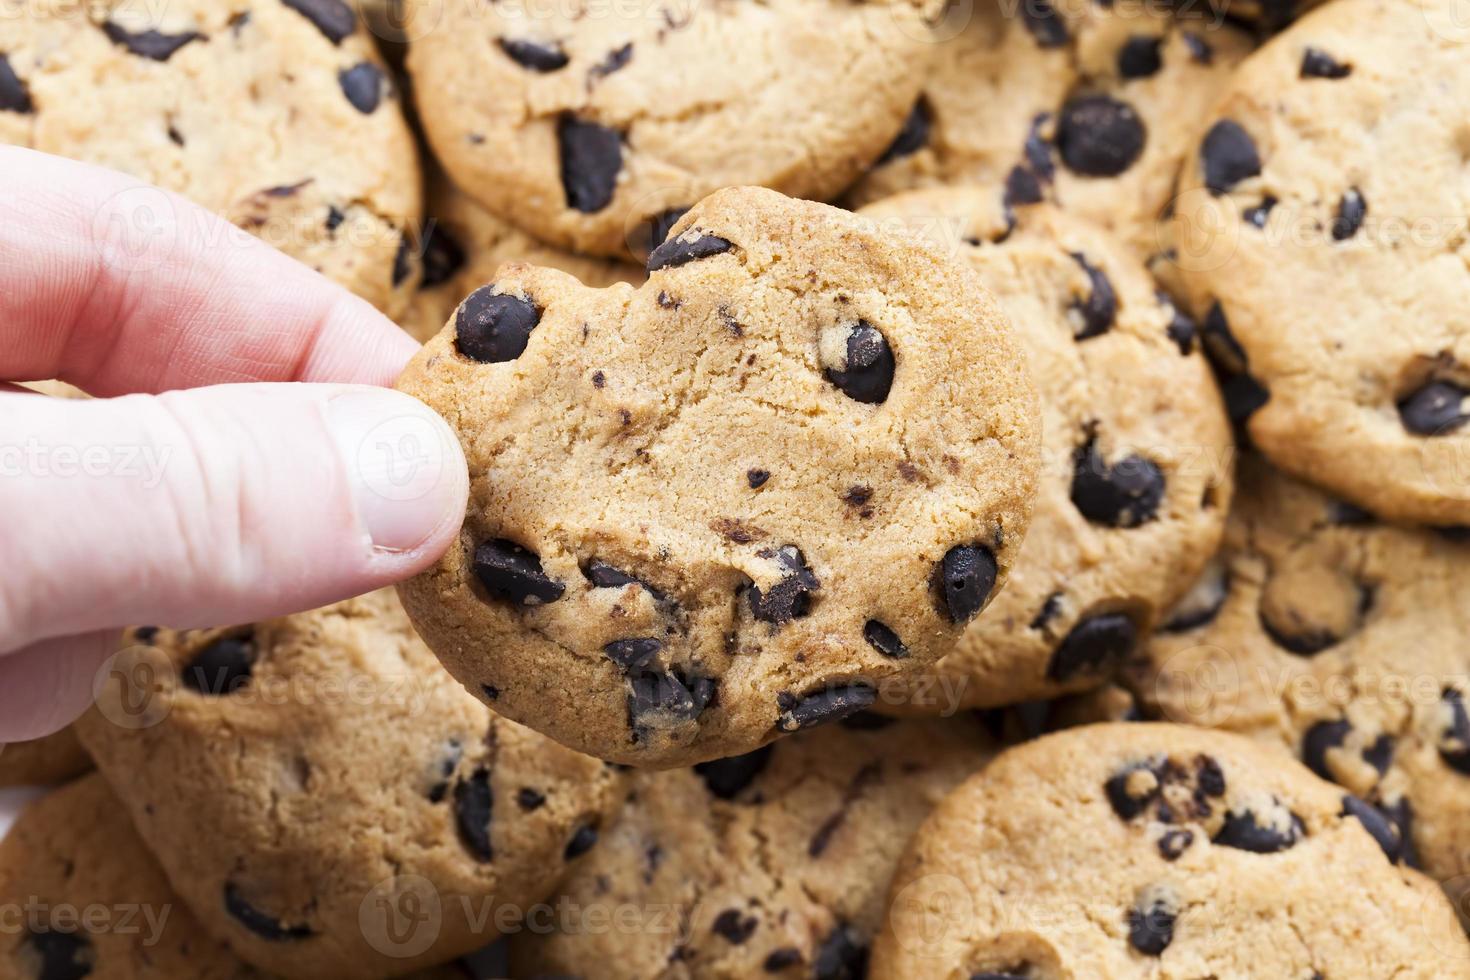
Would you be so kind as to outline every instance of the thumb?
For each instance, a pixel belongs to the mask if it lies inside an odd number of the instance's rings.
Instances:
[[[435,560],[449,546],[463,518],[469,480],[459,444],[445,422],[423,404],[391,389],[347,385],[245,384],[95,401],[74,401],[0,392],[0,432],[26,434],[0,444],[0,513],[5,513],[4,574],[0,581],[0,672],[7,656],[47,640],[136,624],[161,624],[183,628],[244,622],[331,603],[409,577]]]

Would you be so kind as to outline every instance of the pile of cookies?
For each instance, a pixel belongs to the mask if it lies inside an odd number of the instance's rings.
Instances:
[[[393,590],[266,622],[189,631],[136,626],[98,679],[96,705],[69,730],[0,752],[0,785],[58,783],[0,840],[0,978],[507,976],[609,978],[1470,978],[1470,375],[1470,31],[1451,0],[1184,3],[1072,0],[702,0],[534,5],[443,0],[355,8],[339,0],[185,0],[162,7],[32,0],[0,25],[0,139],[119,168],[194,198],[366,298],[425,343],[397,384],[441,413],[463,442],[471,483],[461,534],[433,568]]]

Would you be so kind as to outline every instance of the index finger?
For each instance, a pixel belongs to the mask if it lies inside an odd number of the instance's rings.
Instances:
[[[329,381],[389,385],[419,345],[365,301],[189,200],[119,173],[22,148],[0,146],[0,173],[6,174],[6,192],[0,196],[0,380],[63,379],[100,396],[247,381]]]

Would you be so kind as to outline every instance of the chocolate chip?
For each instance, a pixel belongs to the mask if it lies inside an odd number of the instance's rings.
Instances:
[[[1367,204],[1359,189],[1355,187],[1345,191],[1339,202],[1331,228],[1332,238],[1336,241],[1342,241],[1353,237],[1361,227],[1367,213]]]
[[[597,829],[593,826],[585,824],[577,828],[565,847],[564,854],[565,860],[573,860],[585,854],[596,844],[599,837]]]
[[[463,301],[456,312],[456,349],[463,355],[481,363],[498,363],[516,359],[524,352],[531,334],[541,320],[542,310],[528,299],[495,292],[495,285],[479,287]]]
[[[748,484],[751,489],[757,489],[764,485],[769,479],[770,473],[763,469],[754,468],[747,471],[746,476]]]
[[[477,578],[491,596],[508,600],[520,606],[531,606],[553,602],[561,598],[565,589],[564,584],[549,577],[544,571],[537,555],[506,539],[492,539],[481,543],[475,550],[472,569]]]
[[[1213,50],[1207,41],[1192,32],[1181,32],[1181,38],[1189,51],[1191,59],[1199,64],[1208,65],[1213,62]]]
[[[1146,131],[1142,120],[1130,105],[1106,95],[1083,95],[1069,100],[1062,108],[1058,120],[1056,143],[1063,162],[1072,172],[1091,177],[1111,177],[1125,172],[1140,157],[1146,141]]]
[[[1106,333],[1113,326],[1117,312],[1117,299],[1109,279],[1100,269],[1090,264],[1082,253],[1071,253],[1071,257],[1078,264],[1089,279],[1091,289],[1085,299],[1073,302],[1070,309],[1074,338],[1079,341]]]
[[[625,671],[645,668],[655,659],[664,646],[663,642],[656,638],[632,638],[610,642],[603,647],[604,654],[620,668]]]
[[[1192,631],[1213,622],[1218,616],[1229,596],[1230,583],[1228,569],[1222,561],[1212,561],[1192,588],[1173,608],[1159,630],[1165,633],[1176,634]]]
[[[287,7],[298,12],[305,17],[325,36],[336,46],[356,29],[356,16],[350,6],[342,0],[281,0]]]
[[[76,932],[55,932],[43,928],[39,929],[28,929],[23,944],[31,953],[24,959],[36,965],[35,980],[78,980],[91,975],[96,964],[96,952],[89,940]]]
[[[1222,378],[1222,391],[1229,416],[1234,423],[1241,424],[1269,401],[1269,391],[1249,374],[1246,354],[1230,329],[1221,305],[1215,301],[1207,313],[1201,327],[1201,336],[1206,352]]]
[[[1277,198],[1268,194],[1263,197],[1259,205],[1242,210],[1242,221],[1258,229],[1265,229],[1270,214],[1278,202]]]
[[[1017,165],[1011,169],[1006,179],[1003,200],[1003,204],[1008,213],[1013,206],[1040,203],[1044,198],[1040,180],[1027,168]]]
[[[1403,842],[1399,834],[1399,830],[1387,815],[1371,804],[1355,796],[1348,794],[1343,797],[1341,815],[1355,817],[1379,845],[1391,863],[1399,863],[1403,855]]]
[[[1352,731],[1352,727],[1346,719],[1318,722],[1309,727],[1303,735],[1301,754],[1304,763],[1316,774],[1329,781],[1337,781],[1327,763],[1326,755],[1329,750],[1341,747],[1348,734]]]
[[[1300,78],[1316,78],[1336,80],[1350,76],[1353,66],[1340,63],[1329,54],[1319,49],[1308,47],[1304,50],[1300,70]]]
[[[329,204],[328,209],[327,216],[324,222],[324,226],[328,232],[335,232],[345,220],[346,216],[345,213],[335,206]]]
[[[1055,48],[1066,44],[1070,38],[1065,21],[1056,11],[1050,0],[1022,0],[1020,12],[1025,26],[1041,48]]]
[[[915,103],[898,134],[875,164],[882,165],[896,159],[912,155],[928,144],[932,126],[932,112],[926,99],[920,97]]]
[[[523,811],[532,812],[538,809],[546,803],[546,795],[530,787],[524,787],[517,791],[517,803]]]
[[[618,131],[565,113],[558,121],[557,133],[560,161],[560,174],[567,206],[583,213],[597,213],[608,206],[614,194],[618,175],[622,167],[621,136]]]
[[[1049,113],[1040,113],[1033,116],[1023,148],[1024,155],[1029,167],[1041,181],[1048,182],[1055,176],[1055,168],[1051,154],[1051,146],[1042,134],[1042,129],[1051,118]]]
[[[500,688],[487,684],[482,684],[481,689],[486,699],[493,701],[497,701],[501,693]]]
[[[1159,851],[1164,860],[1171,862],[1178,859],[1190,846],[1194,839],[1194,833],[1189,830],[1174,829],[1167,831],[1158,839],[1157,846]]]
[[[979,545],[956,545],[948,550],[936,567],[934,578],[935,590],[938,594],[941,608],[953,623],[962,624],[973,618],[986,603],[994,587],[998,573],[998,566],[994,555],[989,549]]]
[[[190,662],[181,672],[180,682],[186,688],[202,695],[223,696],[233,694],[248,683],[259,655],[252,634],[224,636],[213,641],[196,652]]]
[[[610,75],[629,65],[634,52],[633,42],[629,42],[611,51],[599,62],[590,69],[588,73],[590,79],[599,79]]]
[[[1137,630],[1130,618],[1123,614],[1107,613],[1083,619],[1072,629],[1055,650],[1048,664],[1046,677],[1054,681],[1065,681],[1080,675],[1093,676],[1103,675],[1133,651],[1137,638]]]
[[[32,113],[34,109],[27,85],[14,71],[6,54],[0,52],[0,110],[26,114]]]
[[[1293,847],[1306,832],[1302,822],[1294,813],[1289,815],[1289,826],[1283,830],[1269,823],[1259,823],[1255,814],[1249,810],[1228,812],[1224,823],[1212,839],[1212,843],[1260,854],[1275,853]]]
[[[540,73],[548,73],[564,67],[569,63],[569,57],[557,43],[544,44],[530,40],[501,37],[497,40],[497,44],[506,55],[522,67]]]
[[[865,624],[863,633],[865,639],[872,647],[885,656],[896,659],[904,658],[909,655],[909,651],[895,631],[876,619],[870,619]]]
[[[733,945],[742,945],[750,938],[758,926],[758,920],[753,916],[744,916],[739,909],[730,908],[720,913],[715,919],[712,925],[712,932],[720,936]]]
[[[1262,165],[1256,146],[1247,132],[1238,124],[1230,120],[1219,120],[1208,131],[1201,145],[1201,156],[1206,187],[1215,195],[1223,194],[1243,180],[1260,174]]]
[[[482,767],[476,769],[469,778],[456,784],[453,795],[456,823],[460,840],[467,850],[480,862],[490,862],[493,858],[493,851],[490,826],[493,807],[493,791],[488,770]]]
[[[151,645],[157,637],[161,629],[156,626],[139,626],[133,628],[131,632],[131,638],[133,642]]]
[[[1178,913],[1177,906],[1159,895],[1146,900],[1140,905],[1130,909],[1127,914],[1129,932],[1128,937],[1130,945],[1143,954],[1158,957],[1172,942]]]
[[[379,107],[384,77],[382,71],[374,64],[364,61],[339,73],[339,83],[348,102],[362,114],[371,114]]]
[[[1454,688],[1446,688],[1442,691],[1441,700],[1442,709],[1448,714],[1447,723],[1441,731],[1438,746],[1441,758],[1448,766],[1465,775],[1470,775],[1470,715],[1467,711],[1462,693]]]
[[[1119,50],[1117,57],[1117,65],[1119,73],[1125,79],[1145,78],[1155,74],[1162,68],[1161,48],[1162,38],[1158,36],[1144,35],[1134,35],[1129,37]]]
[[[844,370],[828,369],[825,376],[847,396],[861,403],[872,404],[882,403],[889,394],[895,374],[895,358],[885,337],[876,327],[864,320],[860,320],[850,328],[845,345],[845,366]]]
[[[1392,761],[1395,749],[1395,741],[1393,737],[1385,733],[1376,738],[1372,744],[1364,748],[1361,752],[1361,757],[1381,775],[1385,773]]]
[[[1207,797],[1223,797],[1226,790],[1226,782],[1223,770],[1217,760],[1209,756],[1201,755],[1196,757],[1196,766],[1195,779],[1200,792]]]
[[[1328,502],[1327,509],[1327,518],[1330,523],[1336,526],[1365,526],[1375,523],[1375,519],[1369,511],[1348,502],[1337,500]]]
[[[651,216],[643,221],[637,234],[637,252],[646,256],[659,246],[665,243],[673,227],[690,210],[686,205],[665,210]]]
[[[409,277],[412,271],[413,263],[413,250],[407,238],[401,235],[391,272],[391,286],[396,288],[402,285]]]
[[[1403,425],[1410,433],[1431,437],[1447,435],[1463,426],[1470,418],[1465,401],[1470,395],[1470,390],[1449,381],[1430,381],[1397,403],[1397,407]]]
[[[1105,795],[1116,816],[1125,821],[1131,821],[1145,810],[1149,804],[1159,796],[1160,784],[1157,778],[1145,781],[1144,791],[1140,794],[1134,784],[1134,774],[1141,772],[1152,772],[1152,764],[1147,761],[1129,765],[1109,777],[1104,784]]]
[[[182,47],[196,40],[204,39],[204,35],[193,31],[170,35],[151,30],[133,33],[108,20],[102,26],[102,30],[109,40],[138,56],[161,62],[165,62]]]
[[[1074,453],[1074,469],[1070,492],[1072,503],[1091,522],[1117,528],[1133,528],[1154,520],[1164,496],[1167,481],[1155,462],[1131,453],[1110,466],[1097,450],[1095,437],[1090,439]]]
[[[702,234],[690,240],[687,232],[681,236],[666,240],[651,252],[647,261],[647,271],[651,273],[662,269],[678,267],[699,260],[731,251],[734,247],[730,241],[716,235]]]
[[[749,786],[768,765],[774,746],[768,745],[751,752],[737,756],[696,764],[693,769],[704,781],[710,792],[717,797],[724,800],[732,799]]]
[[[792,732],[836,721],[872,705],[876,699],[876,689],[862,684],[832,687],[801,697],[785,692],[778,693],[777,704],[779,712],[777,727],[784,732]]]
[[[1193,350],[1198,328],[1194,320],[1179,308],[1166,293],[1160,291],[1155,294],[1160,304],[1170,316],[1170,321],[1166,329],[1166,334],[1179,348],[1181,355],[1189,355]]]
[[[629,678],[628,708],[630,726],[636,732],[659,725],[675,724],[695,720],[713,700],[718,683],[710,678],[700,677],[688,678],[676,672],[667,673],[646,671]]]
[[[763,970],[767,973],[778,973],[801,962],[803,957],[798,949],[791,947],[783,947],[775,950],[768,955],[763,963]]]
[[[430,221],[424,228],[422,239],[422,274],[419,288],[430,289],[448,282],[465,266],[466,254],[462,246],[442,224]]]
[[[244,898],[239,889],[233,882],[227,882],[224,887],[223,895],[225,910],[243,927],[258,937],[271,942],[285,942],[301,940],[315,935],[314,931],[306,924],[289,924],[259,909]]]
[[[810,977],[814,980],[863,980],[867,973],[868,948],[854,928],[844,923],[839,925],[817,948],[811,966]]]
[[[449,779],[457,769],[463,756],[463,747],[458,739],[451,738],[446,741],[440,758],[435,768],[438,779],[429,789],[426,797],[433,803],[441,803],[447,794],[449,786]]]
[[[763,557],[773,559],[783,570],[782,577],[764,592],[753,585],[748,592],[748,603],[754,617],[762,621],[779,624],[808,615],[811,595],[820,588],[820,582],[807,565],[803,553],[795,546],[787,545],[773,551],[766,550],[759,553]]]

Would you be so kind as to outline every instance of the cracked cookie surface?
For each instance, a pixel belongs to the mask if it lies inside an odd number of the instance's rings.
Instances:
[[[1226,547],[1189,595],[1128,666],[1125,676],[1148,715],[1234,731],[1284,749],[1322,776],[1340,784],[1380,813],[1404,861],[1422,868],[1458,893],[1470,890],[1470,840],[1462,816],[1470,806],[1470,722],[1464,707],[1470,693],[1470,655],[1463,639],[1470,634],[1470,547],[1429,532],[1385,525],[1250,458],[1242,468],[1241,494],[1227,533]]]
[[[184,195],[352,290],[392,316],[403,311],[416,277],[416,251],[408,235],[416,232],[421,207],[417,155],[391,79],[346,0],[182,0],[157,9],[111,0],[90,4],[40,0],[0,24],[0,140],[116,169]],[[136,223],[132,237],[164,234],[168,216],[154,212],[164,202],[142,193],[119,203]]]
[[[512,942],[512,962],[518,975],[674,980],[685,978],[861,978],[874,932],[883,920],[885,890],[907,839],[942,796],[986,763],[995,751],[974,719],[896,721],[864,714],[832,727],[793,736],[747,755],[681,770],[637,773],[631,780],[628,801],[601,847],[563,886],[559,899],[583,915],[547,935],[521,934]],[[592,916],[621,909],[641,910],[648,916],[635,931],[597,931]]]
[[[78,723],[81,736],[180,895],[196,910],[205,929],[261,968],[282,976],[391,976],[470,952],[492,939],[500,915],[546,897],[570,865],[591,849],[620,799],[621,776],[611,768],[493,715],[449,677],[415,635],[390,590],[313,611],[228,630],[134,630],[132,644],[114,661],[96,707]],[[437,929],[383,912],[430,916]]]
[[[979,977],[1048,980],[1081,976],[1103,978],[1188,977],[1470,977],[1470,947],[1450,904],[1432,881],[1386,856],[1371,814],[1360,814],[1344,793],[1277,752],[1238,736],[1170,725],[1114,724],[1073,729],[1008,750],[946,798],[917,831],[893,881],[888,922],[873,947],[872,980]]]
[[[1010,179],[1027,181],[1047,201],[1111,230],[1144,260],[1161,249],[1156,223],[1171,199],[1175,180],[1198,123],[1252,44],[1245,33],[1222,24],[1199,4],[1185,5],[1172,15],[1162,6],[1134,0],[1105,4],[1041,0],[1017,5],[983,0],[956,9],[969,11],[964,30],[936,45],[936,63],[910,118],[907,135],[849,194],[861,206],[903,190],[939,184],[1000,186]]]
[[[885,227],[894,222],[945,247],[972,268],[997,298],[1030,362],[1042,405],[1043,467],[1032,524],[1014,573],[987,613],[970,624],[958,646],[912,686],[909,710],[944,714],[960,707],[989,707],[1045,698],[1098,685],[1107,678],[1190,584],[1219,543],[1231,494],[1234,449],[1223,405],[1190,323],[1159,293],[1145,269],[1114,236],[1051,205],[1016,202],[1010,188],[930,189],[900,194],[860,212]]]
[[[586,254],[642,256],[684,210],[721,186],[764,185],[797,197],[826,200],[842,191],[891,143],[915,99],[934,46],[924,19],[933,5],[924,0],[776,0],[756,5],[710,0],[691,0],[634,10],[575,2],[560,10],[513,5],[440,4],[414,8],[408,64],[429,141],[454,181],[489,208],[542,240]]]
[[[874,702],[881,684],[933,661],[948,649],[1009,573],[1029,516],[1037,456],[1037,400],[1009,326],[973,275],[912,238],[884,235],[850,213],[757,189],[719,191],[690,212],[649,260],[649,282],[594,291],[553,270],[514,266],[472,296],[408,367],[398,386],[437,409],[458,432],[471,468],[470,501],[460,538],[434,568],[399,587],[414,624],[455,676],[502,712],[591,755],[666,768],[750,751],[782,733],[830,721]]]
[[[1465,266],[1467,130],[1455,107],[1470,101],[1469,39],[1450,0],[1349,0],[1315,9],[1248,59],[1204,122],[1184,175],[1174,225],[1182,281],[1225,382],[1232,413],[1273,463],[1387,519],[1436,525],[1470,525],[1470,487],[1465,477],[1470,427],[1470,275]]]

